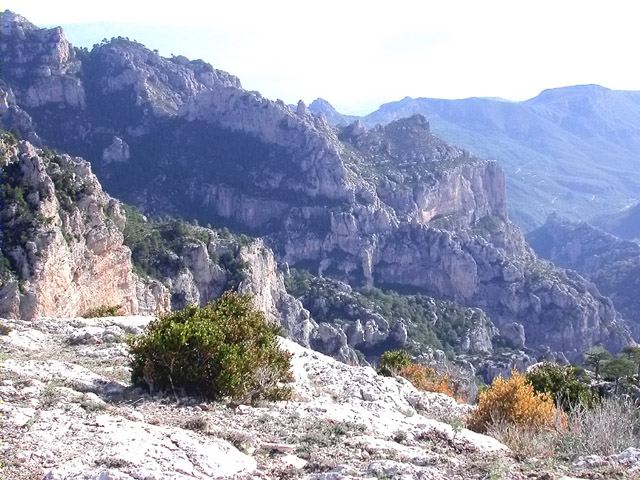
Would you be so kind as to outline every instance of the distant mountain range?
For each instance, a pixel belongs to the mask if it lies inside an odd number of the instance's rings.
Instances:
[[[429,120],[433,131],[445,139],[468,149],[476,155],[497,160],[506,171],[511,217],[527,231],[543,223],[550,212],[557,212],[571,219],[585,219],[617,211],[636,203],[640,198],[640,92],[611,90],[597,85],[583,85],[546,90],[531,100],[512,102],[500,99],[474,98],[455,100],[407,97],[399,101],[388,103],[360,119],[367,127],[420,113]],[[358,117],[340,115],[324,100],[318,99],[309,106],[312,111],[324,114],[328,121],[339,124],[354,122]]]

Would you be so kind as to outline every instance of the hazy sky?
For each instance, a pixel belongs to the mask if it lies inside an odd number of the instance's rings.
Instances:
[[[113,0],[96,2],[84,0],[2,0],[0,7],[11,9],[41,26],[64,25],[73,44],[90,46],[105,37],[121,35],[135,39],[167,56],[173,54],[203,59],[240,77],[244,87],[292,103],[301,98],[308,102],[321,95],[345,113],[368,113],[380,104],[406,96],[456,98],[475,96],[496,96],[517,100],[532,97],[545,88],[594,82],[611,88],[640,90],[640,63],[637,56],[640,45],[640,5],[637,1],[543,0],[448,0],[428,1],[326,0],[315,2],[301,0],[161,1]]]

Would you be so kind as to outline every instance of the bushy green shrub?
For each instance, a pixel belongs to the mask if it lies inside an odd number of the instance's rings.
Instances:
[[[618,393],[621,379],[626,379],[634,374],[634,363],[625,357],[618,357],[610,360],[603,365],[602,370],[603,376],[608,380],[615,382],[614,395]]]
[[[191,306],[161,317],[149,325],[145,333],[132,339],[129,344],[132,361],[132,380],[134,384],[144,385],[152,391],[181,391],[187,394],[200,395],[212,400],[227,397],[243,403],[262,399],[271,400],[282,400],[290,398],[291,390],[285,383],[292,381],[290,366],[290,355],[279,348],[278,339],[279,327],[267,322],[262,313],[253,308],[249,297],[228,291],[220,299],[201,308]]]
[[[599,398],[589,387],[586,382],[587,381],[576,367],[572,366],[564,366],[551,363],[545,363],[535,367],[525,374],[525,378],[533,387],[536,392],[549,394],[557,404],[567,411],[579,405],[589,408],[594,406],[598,402]]]
[[[404,351],[398,350],[385,351],[381,356],[378,367],[378,373],[387,376],[397,375],[403,368],[413,364],[411,357]]]

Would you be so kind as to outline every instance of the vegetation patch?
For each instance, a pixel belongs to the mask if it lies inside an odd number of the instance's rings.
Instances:
[[[365,288],[354,290],[342,283],[331,279],[316,277],[306,270],[290,269],[290,275],[285,279],[287,291],[300,300],[311,313],[314,319],[321,322],[359,321],[368,314],[374,313],[382,316],[392,326],[400,320],[406,327],[410,343],[407,347],[412,353],[419,354],[427,347],[444,350],[451,359],[458,353],[464,336],[475,326],[483,322],[488,322],[485,314],[479,309],[464,307],[452,302],[438,300],[428,296],[419,294],[409,295],[401,294],[391,290],[383,290],[375,288]]]
[[[132,358],[132,383],[147,387],[150,391],[177,392],[201,396],[213,400],[228,398],[236,402],[249,403],[262,399],[272,401],[289,399],[292,389],[285,384],[294,380],[290,368],[290,354],[280,349],[278,342],[279,327],[267,322],[263,314],[252,307],[249,297],[228,291],[221,298],[201,308],[191,306],[161,317],[149,325],[145,333],[130,340],[129,345]]]
[[[468,419],[468,425],[472,430],[486,434],[488,427],[496,423],[502,423],[536,431],[555,427],[558,416],[552,397],[545,393],[537,393],[523,374],[514,371],[509,379],[497,377],[488,389],[480,393],[477,407],[473,410]]]
[[[134,207],[125,205],[126,223],[124,231],[124,243],[132,250],[132,259],[135,272],[144,277],[150,277],[161,279],[186,267],[181,255],[188,245],[198,242],[208,245],[213,239],[217,239],[228,244],[229,250],[216,259],[219,265],[227,271],[228,280],[227,289],[236,289],[245,277],[246,263],[238,258],[240,246],[248,244],[252,239],[243,234],[233,234],[227,229],[214,230],[198,226],[183,220],[170,218],[148,219],[144,216]]]
[[[535,391],[539,393],[548,394],[554,401],[559,406],[565,411],[569,411],[577,405],[582,405],[588,407],[592,407],[599,401],[599,397],[592,391],[588,384],[584,371],[574,366],[564,366],[550,363],[546,363],[537,366],[525,374],[526,379],[533,387]]]
[[[381,356],[378,368],[378,373],[387,376],[400,376],[410,381],[417,389],[428,392],[441,393],[454,398],[459,398],[459,388],[448,375],[439,373],[432,367],[413,362],[410,356],[406,352],[399,350],[394,351],[387,351]]]
[[[122,315],[121,305],[109,306],[102,305],[91,309],[86,312],[82,315],[85,318],[94,318],[109,317],[118,316]]]

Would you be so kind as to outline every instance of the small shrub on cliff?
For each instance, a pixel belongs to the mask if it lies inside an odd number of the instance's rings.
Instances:
[[[558,417],[552,397],[545,393],[536,393],[533,386],[527,380],[523,374],[514,371],[509,379],[498,377],[494,380],[490,388],[480,394],[477,407],[471,413],[468,419],[468,425],[471,429],[484,434],[490,426],[496,423],[512,424],[517,427],[534,430],[550,428],[556,425]]]
[[[4,323],[0,323],[0,336],[5,336],[10,334],[13,329],[11,326]]]
[[[448,376],[438,373],[431,367],[418,364],[411,364],[404,367],[400,370],[399,375],[410,381],[417,389],[428,392],[441,393],[452,397],[456,397],[454,390],[455,388]]]
[[[545,393],[551,396],[557,405],[561,406],[563,410],[568,411],[579,405],[586,407],[592,407],[598,402],[599,398],[589,387],[583,379],[577,368],[573,366],[565,366],[549,363],[545,363],[534,368],[525,375],[526,380],[531,383],[535,391],[539,393]]]
[[[94,318],[109,317],[118,316],[122,315],[121,310],[121,305],[110,306],[102,305],[95,308],[89,310],[83,314],[83,318]]]
[[[378,373],[382,375],[389,376],[399,374],[399,371],[413,363],[410,356],[405,351],[399,350],[391,350],[385,352],[381,355],[378,367]]]
[[[291,391],[284,383],[292,381],[290,366],[290,355],[279,348],[278,339],[279,327],[267,322],[262,313],[253,308],[249,297],[228,291],[220,299],[201,308],[190,306],[182,310],[163,316],[149,325],[146,332],[130,341],[130,351],[132,355],[132,383],[145,385],[152,391],[182,391],[188,394],[200,395],[213,400],[229,397],[233,400],[245,403],[262,399],[271,400],[281,400],[289,398]]]
[[[450,378],[446,375],[441,374],[431,367],[424,365],[414,363],[409,355],[402,350],[386,351],[381,357],[378,368],[378,373],[387,376],[399,375],[408,380],[419,390],[430,392],[442,393],[455,398],[455,388]]]

